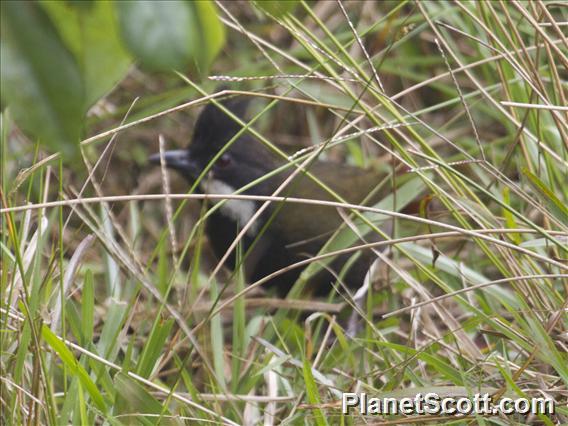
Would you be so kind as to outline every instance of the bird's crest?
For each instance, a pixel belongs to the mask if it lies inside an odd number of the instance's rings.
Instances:
[[[195,128],[193,138],[193,144],[207,145],[209,149],[218,149],[228,142],[237,132],[241,130],[242,126],[221,108],[223,107],[243,121],[247,121],[245,117],[249,102],[248,98],[241,96],[234,96],[221,101],[217,101],[221,106],[216,105],[213,101],[207,104],[198,117]]]

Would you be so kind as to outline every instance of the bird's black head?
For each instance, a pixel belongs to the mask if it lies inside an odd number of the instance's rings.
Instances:
[[[261,143],[254,138],[245,129],[231,144],[215,162],[211,164],[214,158],[244,127],[220,107],[210,102],[200,114],[197,120],[191,143],[186,150],[166,151],[164,157],[167,166],[179,172],[191,182],[195,181],[210,164],[209,171],[200,184],[204,192],[218,192],[223,184],[223,192],[233,191],[261,177],[274,168],[276,163],[273,154]],[[242,98],[232,98],[220,102],[220,105],[245,123],[245,117],[248,101]],[[159,154],[154,154],[149,159],[151,163],[159,164],[160,160]],[[207,187],[215,184],[216,188]]]

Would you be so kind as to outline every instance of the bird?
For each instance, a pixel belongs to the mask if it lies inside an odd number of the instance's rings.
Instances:
[[[209,102],[202,110],[196,121],[191,141],[187,149],[164,151],[163,156],[166,167],[180,173],[190,184],[194,184],[206,168],[211,166],[198,183],[197,190],[205,194],[231,194],[254,181],[260,182],[243,191],[247,195],[270,196],[293,171],[293,166],[263,179],[261,179],[288,162],[246,131],[235,137],[243,127],[214,103]],[[243,261],[246,281],[252,283],[294,263],[316,256],[325,243],[344,221],[336,208],[311,204],[289,203],[284,202],[271,202],[270,207],[260,215],[247,231],[242,241],[242,252],[247,254]],[[380,184],[381,176],[376,170],[329,162],[315,159],[308,167],[310,173],[350,203],[360,203]],[[264,202],[250,199],[230,199],[224,201],[206,220],[205,231],[215,256],[222,258],[238,234]],[[336,201],[325,189],[304,173],[298,173],[280,196],[331,201]],[[309,280],[306,290],[315,295],[328,294],[342,269],[354,253],[339,256]],[[344,283],[353,290],[362,286],[365,275],[376,256],[368,249],[352,264],[344,276]],[[302,269],[294,268],[272,278],[263,285],[268,289],[274,289],[279,296],[285,296],[299,277]],[[218,101],[221,105],[246,123],[246,112],[250,101],[240,96]],[[236,249],[227,258],[227,266],[233,270],[238,267]],[[160,153],[149,156],[149,163],[160,164]],[[381,236],[371,235],[370,241],[380,240]],[[233,139],[231,146],[225,146]]]

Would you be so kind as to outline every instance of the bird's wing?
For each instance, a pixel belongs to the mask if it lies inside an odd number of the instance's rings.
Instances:
[[[289,244],[308,247],[320,247],[343,222],[336,208],[322,205],[288,203],[284,202],[275,205],[273,211],[276,212],[270,228],[272,232],[278,233],[281,238]],[[331,169],[329,164],[317,162],[310,167],[310,171],[324,183],[349,203],[360,203],[380,181],[378,172],[342,165]],[[299,175],[291,184],[289,191],[290,196],[317,200],[336,201],[333,197],[310,178],[304,175]]]

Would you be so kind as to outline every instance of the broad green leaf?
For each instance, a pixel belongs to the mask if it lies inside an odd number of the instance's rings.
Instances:
[[[85,345],[92,340],[94,327],[94,280],[92,271],[88,269],[85,274],[83,289],[81,300],[81,323],[83,336]]]
[[[132,414],[132,417],[124,417],[128,419],[125,423],[130,424],[134,423],[138,424],[141,422],[149,424],[165,424],[177,424],[175,420],[170,420],[166,418],[152,417],[144,417],[143,414],[152,414],[156,415],[163,414],[167,416],[168,412],[163,412],[163,405],[157,400],[143,387],[135,381],[121,372],[117,374],[114,379],[115,388],[117,391],[117,399],[115,407],[116,411],[121,414]]]
[[[181,69],[188,65],[194,54],[195,44],[198,39],[194,9],[189,2],[179,0],[164,2],[128,1],[116,2],[123,38],[128,48],[141,60],[143,65],[158,70]]]
[[[304,358],[303,363],[303,373],[304,381],[306,389],[306,395],[308,400],[310,404],[315,405],[321,404],[319,392],[318,387],[314,379],[312,372],[312,368],[308,360]],[[324,417],[323,413],[320,408],[315,408],[313,412],[315,423],[319,426],[327,425],[328,424]]]
[[[3,102],[11,108],[15,121],[24,131],[55,151],[60,151],[68,158],[77,155],[85,107],[85,90],[78,65],[70,51],[66,47],[49,18],[37,3],[29,2],[1,2],[1,35],[0,56],[1,94]]]
[[[138,365],[137,373],[143,377],[149,377],[156,365],[162,353],[174,322],[174,320],[170,319],[163,322],[161,319],[157,318],[153,325],[151,333],[144,346],[144,349]]]
[[[223,26],[217,16],[217,12],[214,3],[209,1],[200,1],[193,3],[199,27],[199,33],[202,40],[196,51],[198,53],[197,57],[198,65],[203,72],[208,68],[222,48],[225,42],[225,31]]]
[[[77,376],[82,385],[90,395],[98,409],[104,412],[106,411],[106,404],[101,394],[85,369],[76,359],[73,354],[61,340],[56,335],[52,333],[50,329],[44,325],[42,328],[42,337],[57,354],[73,375]]]
[[[84,80],[85,87],[86,107],[91,106],[114,87],[125,75],[131,63],[131,58],[123,46],[120,36],[114,7],[112,2],[103,1],[91,2],[89,7],[78,7],[81,3],[74,7],[64,2],[42,1],[42,5],[50,16],[65,42],[77,60]]]
[[[107,360],[114,361],[119,349],[117,338],[124,321],[129,310],[129,306],[124,302],[115,300],[111,298],[106,315],[104,324],[98,341],[96,345],[98,353],[106,357]]]
[[[178,0],[165,2],[149,2],[139,1],[117,2],[118,12],[122,35],[128,49],[148,68],[156,70],[168,70],[173,69],[182,70],[186,67],[196,65],[201,73],[205,71],[223,46],[225,38],[224,29],[217,16],[214,4],[209,1],[193,2]]]

